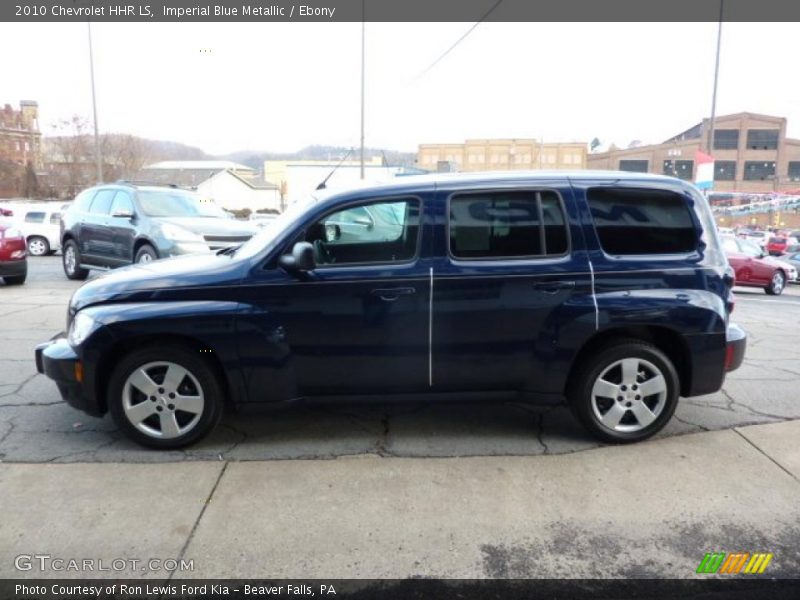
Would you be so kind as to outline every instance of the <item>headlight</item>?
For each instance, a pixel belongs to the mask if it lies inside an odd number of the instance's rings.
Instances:
[[[168,223],[161,224],[161,231],[165,238],[177,242],[205,242],[205,240],[202,236],[182,227]]]
[[[78,346],[97,328],[97,322],[91,317],[83,312],[78,312],[73,319],[68,332],[68,341],[73,346]]]

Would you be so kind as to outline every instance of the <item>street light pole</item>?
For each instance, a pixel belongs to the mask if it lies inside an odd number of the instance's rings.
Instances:
[[[88,32],[89,56],[93,114],[95,146],[95,151],[96,173],[97,183],[102,183],[103,179],[102,168],[102,162],[97,115],[95,83],[93,57],[93,51],[91,29],[91,23],[87,21]]]
[[[716,102],[717,92],[718,78],[720,55],[720,50],[723,16],[724,0],[720,0],[720,6],[716,52],[714,79],[712,101],[709,137],[707,147],[707,153],[711,156],[713,149],[713,143],[715,123]]]
[[[365,175],[365,150],[364,146],[365,134],[365,4],[366,0],[362,0],[362,20],[361,43],[361,120],[360,143],[360,179],[364,181]]]

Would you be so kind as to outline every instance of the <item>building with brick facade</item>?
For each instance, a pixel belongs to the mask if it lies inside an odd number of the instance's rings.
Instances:
[[[532,139],[468,139],[464,143],[446,144],[420,144],[418,148],[417,167],[428,170],[454,170],[462,172],[506,170],[557,169],[586,169],[587,143],[545,143]]]
[[[766,193],[794,191],[800,189],[800,140],[786,137],[787,119],[779,117],[744,112],[717,117],[714,122],[714,142],[710,153],[715,159],[713,190],[721,192]],[[705,118],[702,122],[660,144],[640,146],[590,154],[587,158],[587,168],[641,172],[672,175],[693,182],[696,172],[695,155],[698,150],[707,152],[710,133],[710,120]]]
[[[33,101],[21,101],[19,111],[7,103],[0,111],[0,197],[9,197],[27,193],[30,187],[36,183],[30,181],[32,173],[42,167],[41,146],[41,134],[38,121],[38,104]]]

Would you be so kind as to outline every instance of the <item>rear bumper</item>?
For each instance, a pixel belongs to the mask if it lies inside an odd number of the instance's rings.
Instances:
[[[91,415],[98,416],[103,415],[87,391],[82,381],[83,366],[79,357],[67,340],[62,332],[48,342],[38,345],[35,350],[35,359],[38,372],[44,374],[55,382],[62,399],[70,405]]]
[[[725,370],[729,372],[734,370],[740,367],[744,358],[746,347],[747,337],[745,331],[735,324],[729,324],[727,329],[726,336]]]
[[[27,272],[27,261],[24,257],[23,259],[10,261],[0,261],[0,277],[11,276],[11,277],[25,275]]]

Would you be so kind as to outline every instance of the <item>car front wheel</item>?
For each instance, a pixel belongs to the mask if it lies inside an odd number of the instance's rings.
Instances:
[[[72,240],[68,240],[63,247],[62,262],[64,271],[67,277],[72,280],[84,280],[88,277],[89,271],[80,267],[80,253],[76,242]]]
[[[134,262],[138,264],[144,263],[148,263],[158,259],[158,256],[155,249],[151,246],[149,244],[145,244],[138,249],[135,256]]]
[[[662,429],[671,418],[676,408],[680,388],[679,377],[669,358],[655,346],[638,340],[623,340],[608,345],[595,352],[581,365],[573,378],[567,395],[573,412],[586,429],[600,440],[615,443],[629,443],[649,438]]]
[[[116,424],[129,438],[144,446],[160,449],[176,449],[193,443],[209,433],[218,423],[222,415],[223,391],[213,367],[196,352],[178,345],[165,345],[157,347],[148,347],[133,352],[122,359],[111,375],[108,390],[109,409]]]
[[[776,271],[773,275],[771,279],[769,284],[765,288],[765,292],[769,295],[780,295],[784,289],[786,279],[782,271]]]

